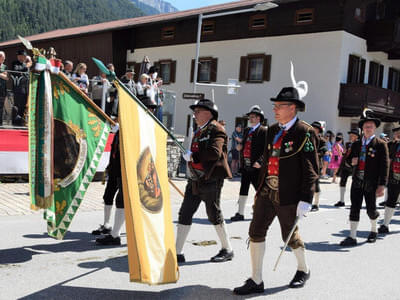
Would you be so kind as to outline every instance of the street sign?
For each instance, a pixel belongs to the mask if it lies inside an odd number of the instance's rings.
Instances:
[[[204,93],[183,93],[182,96],[183,99],[188,99],[199,100],[204,99]]]

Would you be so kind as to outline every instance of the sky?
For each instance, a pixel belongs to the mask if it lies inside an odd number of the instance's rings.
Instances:
[[[202,7],[207,6],[224,3],[238,1],[236,0],[165,0],[165,1],[170,3],[179,10],[184,10]]]

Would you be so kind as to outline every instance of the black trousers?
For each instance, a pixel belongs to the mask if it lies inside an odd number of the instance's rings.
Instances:
[[[25,110],[27,101],[27,99],[28,95],[24,93],[14,93],[14,105],[17,109],[16,114],[13,116],[14,120],[17,115],[18,115],[23,118]]]
[[[362,181],[357,179],[353,179],[350,196],[351,201],[350,216],[350,221],[359,221],[360,217],[360,211],[362,206],[363,198],[365,198],[367,214],[371,220],[375,220],[379,217],[379,213],[376,208],[376,194],[377,184],[366,181]]]
[[[123,194],[122,189],[122,184],[121,177],[116,177],[109,173],[109,177],[103,197],[105,205],[113,205],[115,195],[117,194],[115,201],[117,209],[118,208],[124,208]]]
[[[390,181],[387,187],[387,189],[388,195],[386,203],[386,206],[391,208],[395,208],[396,206],[397,200],[399,196],[400,192],[400,182]]]
[[[204,201],[208,218],[211,224],[215,225],[222,224],[224,220],[220,206],[220,200],[221,190],[223,186],[224,179],[200,180],[195,182],[189,179],[185,190],[185,195],[179,213],[178,223],[184,225],[191,225],[193,216],[197,210],[201,202]]]
[[[342,170],[340,173],[340,184],[339,182],[340,187],[345,187],[347,183],[348,177],[352,175],[351,172],[351,171]]]
[[[241,178],[240,195],[242,195],[247,196],[249,191],[250,184],[252,184],[255,190],[257,190],[258,186],[257,186],[260,169],[255,168],[251,167],[252,168],[243,168],[241,172]]]

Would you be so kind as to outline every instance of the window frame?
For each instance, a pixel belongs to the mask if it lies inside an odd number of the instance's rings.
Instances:
[[[165,40],[170,41],[175,39],[176,31],[176,30],[175,26],[165,26],[161,28],[161,40]],[[168,31],[172,31],[173,33],[173,34],[169,36],[165,36],[165,33]]]
[[[313,8],[302,8],[304,9],[299,9],[295,11],[294,22],[294,23],[296,26],[309,25],[314,24],[315,18],[315,9]],[[299,21],[299,17],[301,14],[305,14],[307,13],[311,13],[311,20],[305,21]]]
[[[389,73],[387,87],[388,89],[396,92],[400,92],[400,69],[397,69],[393,67],[389,67]]]
[[[256,14],[249,17],[249,30],[252,31],[263,30],[267,28],[267,18],[266,14]],[[263,26],[254,26],[254,24],[253,23],[255,19],[263,19],[264,23]]]
[[[210,61],[211,62],[209,78],[211,79],[208,81],[201,81],[199,80],[200,70],[200,66],[198,67],[197,82],[200,83],[207,83],[216,82],[217,80],[218,62],[218,58],[212,57],[199,57],[199,64],[206,61]],[[195,59],[192,59],[191,67],[190,82],[194,82]]]
[[[216,31],[215,22],[214,20],[205,20],[202,22],[201,35],[204,36],[214,35]],[[204,27],[207,26],[212,26],[212,31],[204,31]]]
[[[154,65],[158,67],[159,71],[159,73],[158,75],[162,78],[163,82],[163,85],[168,85],[174,83],[175,83],[176,77],[176,60],[168,59],[160,59],[159,61],[155,62],[154,61]],[[169,81],[165,81],[165,80],[161,75],[163,74],[162,69],[162,65],[164,64],[168,64],[170,65],[169,76]]]
[[[382,88],[383,82],[384,65],[383,65],[378,62],[374,61],[370,61],[369,66],[368,84],[373,86]]]
[[[241,56],[240,58],[239,77],[239,81],[240,81],[252,84],[254,83],[257,84],[266,82],[270,81],[271,73],[271,65],[272,57],[270,54],[260,53],[257,53],[253,54],[247,54],[247,56]],[[250,71],[250,60],[253,59],[260,59],[258,58],[263,58],[263,67],[262,80],[251,80],[249,79]]]
[[[364,84],[365,77],[366,61],[365,59],[359,56],[351,54],[349,54],[348,68],[347,79],[347,83],[350,84]]]

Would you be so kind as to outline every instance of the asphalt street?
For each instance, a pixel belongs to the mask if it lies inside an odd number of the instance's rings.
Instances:
[[[249,252],[246,243],[251,215],[251,199],[246,208],[246,221],[231,223],[229,219],[237,209],[236,201],[240,183],[236,181],[226,181],[223,189],[222,206],[235,255],[231,262],[212,263],[208,260],[219,251],[219,245],[195,246],[194,242],[207,241],[218,241],[214,228],[208,222],[203,204],[198,210],[184,250],[187,262],[179,266],[180,278],[176,284],[151,286],[144,284],[129,282],[125,233],[122,239],[123,246],[100,247],[96,245],[90,232],[102,222],[103,216],[101,197],[105,187],[99,183],[93,183],[64,240],[59,242],[47,236],[45,223],[40,212],[31,212],[23,207],[29,207],[28,184],[0,184],[0,224],[1,232],[0,255],[0,299],[177,299],[245,299],[249,298],[270,299],[400,299],[398,291],[398,274],[400,258],[399,244],[400,238],[400,213],[397,209],[390,227],[391,233],[384,238],[380,236],[375,244],[365,243],[371,226],[365,210],[362,211],[358,235],[359,246],[351,248],[342,248],[337,244],[348,234],[349,190],[346,194],[346,207],[336,209],[333,205],[339,198],[339,187],[335,184],[322,184],[320,211],[311,213],[300,224],[300,233],[306,243],[307,257],[311,270],[311,278],[303,289],[291,289],[287,287],[296,270],[295,256],[286,250],[276,272],[272,270],[283,244],[278,223],[276,219],[268,232],[263,274],[266,293],[241,297],[232,294],[232,288],[243,284],[251,273]],[[171,190],[173,219],[176,223],[181,198],[175,191]],[[176,184],[183,189],[186,181],[176,180]],[[382,217],[384,210],[379,208]]]

